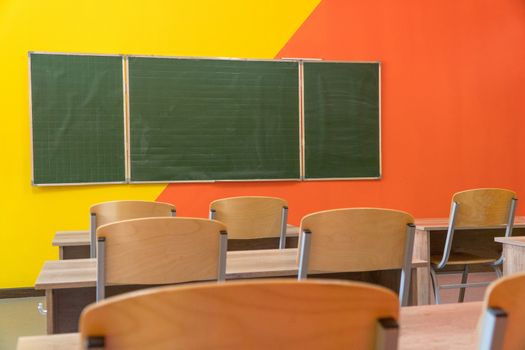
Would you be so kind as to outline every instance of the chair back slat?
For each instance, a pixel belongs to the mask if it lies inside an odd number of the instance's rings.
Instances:
[[[395,269],[403,267],[405,248],[405,244],[407,237],[407,225],[414,222],[412,216],[404,212],[395,210],[372,208],[351,208],[322,211],[305,216],[301,223],[301,230],[311,230],[311,241],[308,268],[308,272],[346,272]]]
[[[516,193],[510,190],[495,188],[483,188],[479,189],[473,189],[455,193],[452,200],[459,204],[458,211],[456,215],[456,228],[467,227],[490,227],[507,224],[511,200],[516,197]]]
[[[228,229],[228,235],[230,239],[248,239],[272,237],[279,237],[281,232],[281,220],[283,211],[283,207],[287,207],[287,203],[284,199],[272,197],[252,196],[245,196],[241,197],[234,197],[221,199],[214,201],[210,204],[210,210],[215,210],[215,219],[224,223]]]
[[[193,218],[143,218],[122,221],[101,226],[97,231],[97,237],[105,237],[105,258],[106,284],[160,284],[217,279],[218,275],[220,232],[227,230],[222,223],[213,220]]]
[[[166,217],[173,216],[172,213],[175,209],[174,205],[167,203],[151,201],[129,200],[124,200],[122,201],[112,201],[95,204],[90,208],[90,212],[96,215],[97,228],[102,225],[118,221],[138,218],[151,217]]]
[[[218,284],[205,284],[156,288],[115,297],[87,307],[82,313],[80,321],[80,331],[84,341],[90,336],[104,336],[106,350],[119,349],[133,350],[138,349],[277,349],[374,349],[378,333],[377,326],[379,319],[389,318],[396,322],[399,318],[399,307],[396,295],[391,291],[384,288],[357,282],[317,281],[265,280],[267,281],[233,282]]]

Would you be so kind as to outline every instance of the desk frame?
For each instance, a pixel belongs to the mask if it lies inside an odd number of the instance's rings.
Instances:
[[[81,310],[87,305],[95,301],[96,259],[76,259],[70,260],[46,261],[34,288],[45,290],[47,306],[47,321],[48,333],[61,333],[75,331]],[[227,252],[226,280],[254,278],[267,278],[282,277],[297,278],[297,249],[241,251]],[[364,281],[373,280],[397,291],[399,284],[399,278],[400,270],[388,271],[357,272],[337,274],[336,278],[354,279]],[[146,286],[108,286],[106,290],[108,296],[114,295],[133,290],[144,288]],[[414,261],[412,273],[416,274],[416,269],[428,265],[423,261]],[[415,283],[412,283],[412,303],[415,303],[416,289]],[[328,277],[335,277],[322,274],[315,276]]]

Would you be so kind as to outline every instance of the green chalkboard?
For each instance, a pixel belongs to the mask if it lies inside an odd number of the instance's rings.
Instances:
[[[305,143],[304,154],[306,179],[353,178],[380,178],[380,142],[379,77],[380,67],[379,63],[323,62],[304,62],[304,127]]]
[[[130,131],[130,151],[131,181],[190,181],[223,180],[291,179],[300,179],[299,104],[299,62],[160,58],[154,57],[129,57]]]
[[[122,57],[49,54],[41,54],[31,53],[30,60],[32,134],[33,184],[57,184],[115,182],[125,182],[124,127]]]

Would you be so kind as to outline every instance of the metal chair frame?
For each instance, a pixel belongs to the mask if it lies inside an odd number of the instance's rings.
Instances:
[[[464,302],[465,289],[468,287],[482,287],[491,283],[487,282],[468,283],[469,264],[465,264],[462,271],[459,272],[462,274],[461,283],[440,285],[439,286],[438,275],[443,274],[457,274],[457,271],[443,271],[449,260],[452,248],[453,239],[456,228],[455,222],[459,206],[459,203],[453,202],[451,207],[450,220],[445,243],[443,255],[441,261],[435,266],[431,264],[430,269],[431,278],[436,305],[441,303],[440,292],[441,289],[449,289],[460,288],[458,302]],[[512,233],[517,202],[517,198],[512,198],[510,205],[505,234],[505,237],[510,237]],[[502,276],[502,272],[500,268],[504,259],[503,255],[499,255],[501,256],[492,263],[482,263],[485,265],[489,265],[495,272],[498,279]]]
[[[481,336],[479,346],[479,350],[503,350],[504,337],[508,319],[508,314],[502,308],[494,308],[488,307],[485,311],[483,317],[483,321],[481,329]]]

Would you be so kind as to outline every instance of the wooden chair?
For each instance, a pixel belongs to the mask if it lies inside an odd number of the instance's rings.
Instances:
[[[143,349],[155,350],[174,349],[352,349],[397,349],[399,307],[395,293],[384,288],[358,282],[323,281],[265,280],[261,281],[249,281],[153,288],[111,298],[85,308],[82,313],[79,328],[85,348],[124,349],[128,350]]]
[[[413,217],[405,212],[387,209],[365,208],[352,208],[322,211],[305,216],[301,222],[301,234],[298,253],[299,267],[298,279],[303,279],[307,277],[308,272],[329,273],[401,269],[401,278],[399,292],[399,300],[402,305],[407,305],[410,282],[412,257],[415,228]]]
[[[504,277],[491,284],[487,289],[484,303],[486,307],[481,319],[481,332],[479,350],[496,350],[500,349],[509,350],[520,350],[525,349],[525,333],[522,328],[525,323],[525,272]]]
[[[478,264],[487,265],[494,269],[497,277],[501,277],[501,271],[499,267],[503,261],[503,257],[483,256],[464,248],[454,251],[453,244],[455,229],[490,228],[506,228],[505,237],[511,237],[517,200],[515,192],[505,189],[486,188],[463,191],[453,194],[449,224],[443,254],[431,256],[431,277],[436,304],[440,304],[440,288],[460,288],[458,301],[463,302],[466,287],[476,287],[486,285],[490,282],[468,283],[468,277],[469,265]],[[437,274],[450,273],[459,273],[455,271],[445,271],[446,266],[463,266],[461,283],[457,284],[439,285]],[[476,240],[476,235],[471,235],[472,240]]]
[[[99,203],[90,207],[90,237],[91,241],[90,254],[91,258],[96,258],[96,230],[99,226],[118,221],[138,218],[151,217],[176,217],[176,209],[174,205],[167,203],[151,201],[131,200],[123,200],[119,201],[112,201]]]
[[[226,227],[221,223],[213,220],[194,218],[167,218],[157,217],[121,221],[101,226],[97,230],[98,253],[97,258],[97,301],[104,298],[106,284],[135,284],[154,285],[218,279],[216,280],[223,281],[225,277],[227,241]]]
[[[226,225],[230,239],[252,239],[274,237],[279,237],[279,248],[284,249],[286,245],[286,233],[288,209],[287,202],[283,199],[273,197],[251,196],[242,196],[240,197],[233,197],[216,200],[210,203],[210,219],[215,219],[221,221]]]

